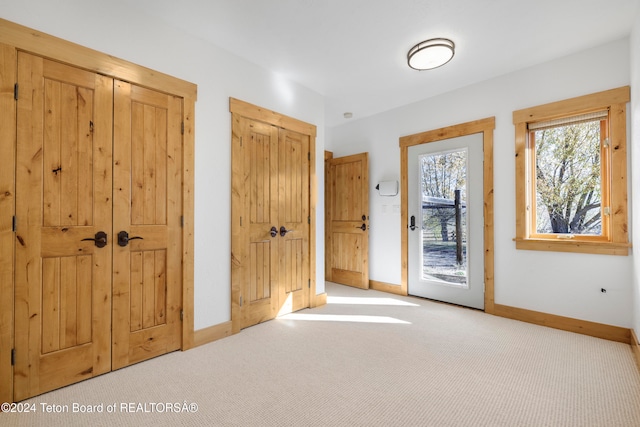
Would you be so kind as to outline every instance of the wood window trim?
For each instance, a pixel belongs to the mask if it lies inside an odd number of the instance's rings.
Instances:
[[[618,88],[520,110],[513,112],[513,121],[515,128],[516,192],[516,249],[615,255],[628,255],[630,245],[628,237],[627,178],[626,105],[630,100],[630,86]],[[532,236],[529,217],[527,210],[530,188],[529,174],[531,157],[530,148],[528,144],[528,123],[556,119],[562,117],[581,114],[604,109],[609,109],[609,123],[611,146],[610,160],[608,165],[610,178],[609,186],[611,211],[608,242],[582,239],[570,240]]]
[[[484,157],[483,168],[484,228],[484,278],[485,288],[484,311],[489,314],[495,314],[494,283],[494,208],[493,159],[493,135],[495,127],[495,117],[487,118],[406,136],[399,138],[400,152],[401,174],[401,285],[398,294],[403,295],[408,295],[408,187],[408,147],[478,133],[483,133],[483,153]]]

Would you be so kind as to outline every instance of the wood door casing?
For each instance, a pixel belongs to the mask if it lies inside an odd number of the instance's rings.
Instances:
[[[181,132],[182,100],[176,97],[116,80],[114,87],[114,198],[113,221],[114,244],[113,297],[113,370],[178,349],[181,342],[181,252],[182,178],[181,174],[182,152]],[[131,240],[124,247],[117,243],[118,235],[125,231]]]
[[[111,339],[111,253],[110,246],[99,248],[90,240],[99,231],[105,231],[111,240],[112,180],[111,167],[112,133],[112,79],[25,53],[18,53],[18,83],[23,92],[18,101],[18,133],[16,177],[16,216],[18,221],[16,253],[15,334],[16,362],[14,373],[14,399],[19,400],[109,371],[111,367],[110,343]]]
[[[13,222],[15,215],[15,161],[16,139],[16,103],[14,94],[11,89],[17,80],[17,52],[9,46],[0,43],[0,112],[0,158],[4,160],[0,170],[0,402],[13,402],[13,368],[10,355],[14,347],[14,290],[15,240]]]
[[[369,205],[368,172],[368,152],[349,156],[329,159],[327,163],[328,167],[328,193],[329,197],[327,201],[329,216],[328,244],[330,248],[329,255],[326,260],[329,264],[330,280],[334,282],[365,289],[369,289],[368,242]]]
[[[485,313],[495,314],[494,289],[494,219],[493,208],[494,204],[493,171],[493,132],[495,128],[495,117],[483,119],[428,131],[402,137],[399,139],[401,166],[401,276],[400,294],[408,295],[408,236],[409,230],[408,225],[409,221],[408,208],[408,149],[412,146],[477,133],[483,133],[483,170],[484,226],[484,276],[485,290],[484,301]]]

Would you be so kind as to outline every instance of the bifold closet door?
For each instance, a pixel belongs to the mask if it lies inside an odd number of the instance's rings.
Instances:
[[[17,401],[109,371],[111,367],[111,257],[112,191],[112,79],[21,52],[18,57],[18,69],[16,198],[15,340],[14,397]]]

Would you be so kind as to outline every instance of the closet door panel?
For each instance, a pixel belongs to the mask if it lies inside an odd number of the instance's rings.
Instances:
[[[181,342],[182,272],[181,259],[182,153],[181,123],[182,117],[182,99],[123,82],[115,81],[114,186],[114,202],[113,231],[118,241],[114,246],[113,297],[113,370],[178,349]]]
[[[309,136],[281,128],[279,135],[279,210],[280,226],[287,230],[285,235],[280,238],[279,258],[280,262],[279,271],[279,297],[280,303],[279,314],[283,314],[293,312],[309,306],[309,282],[310,278],[309,267],[309,230],[310,226],[309,207]]]
[[[112,180],[111,172],[112,122],[112,79],[25,53],[18,53],[18,76],[19,92],[17,121],[18,133],[16,177],[16,209],[17,227],[15,317],[16,363],[14,373],[15,382],[14,397],[19,400],[109,371],[111,366],[110,352],[111,302],[111,253],[107,245],[111,238]]]

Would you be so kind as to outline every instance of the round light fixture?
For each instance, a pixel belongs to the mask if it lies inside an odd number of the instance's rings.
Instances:
[[[439,67],[447,63],[453,58],[455,50],[455,44],[451,40],[443,38],[434,38],[418,43],[410,49],[407,55],[408,66],[417,70],[427,70]]]

